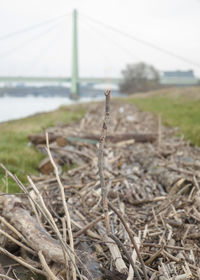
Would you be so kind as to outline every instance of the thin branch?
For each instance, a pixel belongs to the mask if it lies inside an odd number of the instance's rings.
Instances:
[[[39,258],[43,268],[46,272],[48,276],[49,279],[54,280],[58,280],[58,278],[57,278],[49,267],[41,251],[39,251],[38,254]]]
[[[157,142],[158,146],[158,150],[160,150],[162,138],[162,119],[160,113],[158,116],[158,142],[157,140],[158,144]]]
[[[32,208],[38,223],[40,226],[43,226],[40,218],[34,203],[33,202],[30,198],[29,196],[28,198],[29,202]],[[31,197],[31,193],[30,191],[30,195]]]
[[[25,245],[10,235],[4,231],[0,229],[0,234],[4,235],[6,237],[12,241],[14,243],[23,248],[30,253],[34,255],[35,253],[35,251]]]
[[[134,263],[133,262],[133,261],[127,250],[123,244],[115,235],[111,234],[110,233],[109,237],[112,238],[123,251],[129,261],[129,262],[131,265],[133,269],[133,270],[135,273],[137,279],[142,280],[142,278],[141,278],[137,269]]]
[[[46,219],[55,231],[56,235],[61,242],[61,246],[63,251],[63,253],[65,260],[65,265],[67,270],[68,264],[68,257],[72,259],[72,263],[73,261],[72,257],[68,250],[66,250],[65,246],[62,245],[65,244],[63,240],[59,230],[52,216],[52,215],[46,206],[42,196],[39,191],[35,184],[34,184],[32,180],[28,175],[27,178],[30,184],[37,195],[40,201],[42,209],[45,213],[47,217]],[[31,199],[33,198],[30,195]],[[66,254],[67,252],[67,256]]]
[[[105,105],[105,116],[103,124],[100,138],[99,142],[98,157],[98,164],[100,181],[101,187],[102,201],[103,209],[105,214],[105,218],[106,230],[108,236],[110,232],[110,224],[108,211],[108,207],[107,190],[105,182],[103,165],[104,155],[103,156],[104,150],[105,140],[107,132],[107,127],[109,119],[110,113],[110,95],[111,91],[109,90],[108,89],[105,93],[106,100]]]
[[[47,274],[41,270],[40,270],[25,262],[25,260],[24,260],[20,257],[15,256],[9,252],[5,249],[1,247],[0,248],[0,252],[15,260],[15,261],[19,263],[23,266],[24,266],[30,270],[42,275],[47,276]]]
[[[86,225],[87,226],[82,227],[82,229],[75,233],[74,236],[75,238],[86,232],[89,228],[90,229],[99,222],[103,219],[104,219],[104,215],[103,215],[99,217],[98,217],[94,220]]]
[[[64,242],[60,233],[52,217],[52,216],[48,210],[45,205],[42,197],[37,188],[33,182],[30,177],[27,177],[34,190],[38,195],[42,204],[42,208],[40,205],[37,201],[32,198],[26,188],[20,180],[14,175],[1,163],[0,165],[3,169],[7,171],[9,176],[15,181],[20,188],[33,202],[37,207],[48,222],[51,226],[52,228],[59,240],[63,249],[64,249],[72,263],[73,263],[73,261],[71,257],[69,245]],[[77,267],[77,272],[79,275],[79,276],[81,280],[81,276],[79,271]],[[78,257],[77,257],[79,261],[80,261]],[[65,258],[65,253],[64,256]],[[43,207],[44,205],[44,209]]]
[[[18,236],[22,241],[28,245],[28,242],[27,241],[21,233],[14,227],[9,223],[1,216],[0,217],[0,221],[8,228]]]
[[[105,243],[108,247],[110,251],[112,257],[115,264],[116,269],[121,273],[126,274],[128,273],[128,270],[126,265],[123,259],[119,248],[116,242],[113,242],[113,241],[106,233],[105,229],[103,227],[99,226],[98,225],[98,230],[103,239]]]
[[[0,274],[0,279],[5,280],[15,280],[15,279],[10,277],[6,275]]]
[[[129,269],[127,280],[132,280],[134,277],[134,270],[133,270],[131,265],[130,264]],[[137,254],[135,250],[135,248],[132,253],[131,258],[134,264],[136,263]],[[138,237],[133,238],[135,239],[136,244],[138,244],[138,248],[140,248],[141,242],[140,243],[140,238]]]
[[[130,229],[125,221],[125,220],[120,212],[109,202],[108,201],[108,206],[114,211],[121,221],[125,228],[128,234],[132,244],[135,249],[138,256],[138,258],[141,264],[143,272],[145,279],[146,280],[148,280],[148,278],[144,262],[142,258],[137,245],[134,239]]]

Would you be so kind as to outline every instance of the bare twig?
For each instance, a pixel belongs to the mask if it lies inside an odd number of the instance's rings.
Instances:
[[[0,274],[0,279],[5,280],[14,280],[14,279],[6,275]]]
[[[158,117],[158,150],[160,150],[162,138],[162,121],[161,114],[159,114]]]
[[[64,254],[66,269],[68,265],[68,257],[71,258],[72,258],[70,253],[68,249],[67,251],[64,245],[65,244],[63,240],[59,230],[50,212],[46,206],[42,196],[36,186],[33,182],[31,178],[28,176],[27,178],[33,189],[37,195],[41,204],[42,210],[45,213],[46,219],[50,224],[54,230],[56,234],[56,235],[61,242],[62,249],[63,251],[63,256]],[[33,198],[30,195],[31,199]],[[73,258],[72,261],[73,263]]]
[[[133,269],[133,270],[135,273],[137,279],[142,280],[136,267],[134,264],[132,259],[127,250],[123,244],[115,235],[111,234],[110,233],[109,237],[112,238],[123,251],[129,261],[129,262],[131,265]]]
[[[60,233],[51,214],[47,208],[40,193],[35,185],[29,176],[27,177],[31,185],[38,196],[42,205],[42,206],[38,204],[38,202],[32,198],[27,190],[20,180],[9,171],[7,169],[3,164],[0,164],[1,167],[8,172],[8,174],[17,184],[24,193],[28,195],[28,196],[33,202],[37,207],[48,222],[51,226],[53,230],[58,238],[60,242],[64,253],[64,257],[66,256],[65,253],[65,251],[67,255],[75,267],[75,264],[69,251],[70,251],[70,249],[66,243],[64,242]],[[78,272],[80,279],[81,277],[81,275],[77,267],[77,274]]]
[[[144,262],[142,258],[137,245],[134,239],[130,229],[125,221],[125,220],[122,215],[112,204],[113,203],[108,202],[108,206],[114,211],[121,221],[125,228],[128,234],[132,244],[136,251],[138,256],[138,258],[141,264],[145,279],[146,280],[148,280],[148,278]]]
[[[33,250],[22,243],[10,235],[4,231],[0,229],[0,234],[4,235],[6,237],[11,240],[11,241],[15,243],[19,246],[23,248],[27,251],[32,254],[35,254],[34,250]]]
[[[162,253],[163,249],[164,248],[161,248],[151,256],[145,263],[146,265],[150,265],[154,260],[155,259]]]
[[[105,140],[107,132],[107,128],[110,112],[110,95],[111,91],[109,90],[108,89],[105,93],[106,100],[105,105],[105,116],[103,124],[100,138],[99,142],[98,157],[98,164],[100,181],[101,187],[102,199],[103,209],[105,214],[105,218],[106,230],[108,236],[110,232],[110,224],[109,220],[108,207],[107,190],[105,182],[103,165],[105,164],[103,162],[104,158],[104,154],[103,156],[104,150]]]
[[[62,221],[63,235],[63,240],[66,244],[67,241],[67,239],[66,232],[67,234],[66,226],[66,222],[64,217],[60,220]]]
[[[134,277],[134,271],[131,265],[130,264],[129,269],[127,280],[132,280]],[[135,264],[137,256],[137,254],[134,248],[132,254],[131,258],[133,262],[133,264]],[[138,245],[138,248],[140,248],[141,242],[140,243],[140,239],[139,237],[135,237],[135,240]]]
[[[117,244],[106,234],[105,229],[100,226],[98,230],[99,232],[109,249],[115,264],[117,271],[119,271],[121,273],[127,274],[128,270],[126,265],[121,255],[120,249],[119,249]]]
[[[88,236],[93,238],[96,239],[101,239],[101,238],[98,234],[94,232],[89,229],[88,228],[85,232]],[[78,229],[79,227],[79,230],[82,230],[83,226],[82,228],[82,225],[72,219],[71,220],[72,224],[76,226]],[[74,237],[76,237],[76,233],[75,232]],[[80,232],[78,230],[77,234]]]
[[[34,213],[37,220],[40,226],[42,226],[42,223],[36,208],[34,203],[33,202],[30,198],[30,197],[28,197],[29,201]],[[30,192],[30,196],[32,195],[32,192]]]
[[[42,275],[47,276],[47,274],[41,270],[38,269],[29,264],[24,260],[20,257],[15,256],[9,252],[5,249],[1,247],[0,248],[0,252],[4,254],[13,259],[19,263],[23,266],[24,266],[30,270]]]
[[[14,233],[22,240],[24,240],[22,241],[28,245],[28,242],[27,241],[21,233],[14,227],[9,223],[2,217],[0,215],[0,221],[8,228]]]
[[[58,280],[58,279],[54,274],[47,264],[45,259],[42,253],[42,251],[39,251],[38,254],[39,258],[43,268],[46,272],[48,276],[49,279],[54,280]]]
[[[78,237],[79,236],[85,232],[89,229],[91,228],[103,219],[104,219],[104,215],[101,216],[96,218],[96,219],[89,223],[80,230],[74,234],[74,237]]]

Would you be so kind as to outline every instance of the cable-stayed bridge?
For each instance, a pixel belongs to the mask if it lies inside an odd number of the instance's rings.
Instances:
[[[44,82],[58,82],[60,83],[69,82],[73,81],[71,77],[61,77],[57,76],[53,77],[44,76],[38,77],[20,76],[0,76],[0,82],[28,82],[32,83],[37,82],[37,83]],[[87,83],[92,84],[92,83],[96,84],[100,84],[109,82],[111,81],[107,78],[103,77],[78,77],[78,81],[81,83]],[[112,84],[119,84],[122,80],[121,78],[112,78]]]
[[[79,85],[82,83],[91,84],[118,84],[121,82],[121,78],[117,77],[110,79],[107,77],[80,77],[79,73],[78,36],[78,15],[77,10],[73,10],[72,23],[73,28],[72,33],[72,66],[71,77],[60,77],[56,76],[52,77],[44,76],[33,77],[29,76],[4,76],[0,77],[0,82],[8,83],[12,82],[23,83],[28,82],[32,83],[57,82],[62,83],[67,82],[71,83],[71,94],[75,97],[79,92]],[[174,59],[179,60],[188,64],[200,68],[200,65],[168,50],[162,48],[153,43],[146,41],[126,32],[87,16],[81,14],[81,16],[86,18],[90,26],[98,25],[106,29],[118,34],[124,38],[128,38],[144,46],[155,50]],[[36,24],[0,37],[0,41],[17,36],[21,34],[26,33],[35,29],[40,29],[42,26],[54,23],[53,27],[52,25],[38,35],[7,51],[1,54],[0,52],[0,58],[7,55],[11,54],[17,51],[22,47],[29,44],[34,40],[36,40],[40,37],[49,32],[53,29],[57,27],[57,22],[65,17],[69,14],[50,19],[45,21],[41,23]],[[108,38],[118,47],[123,51],[131,55],[135,55],[128,48],[121,45],[117,42],[112,40],[112,38]]]

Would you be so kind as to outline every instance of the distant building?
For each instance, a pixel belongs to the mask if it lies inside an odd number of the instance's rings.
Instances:
[[[190,86],[197,85],[199,82],[198,78],[195,77],[193,70],[183,71],[177,70],[179,71],[165,71],[161,74],[160,79],[160,83],[161,85],[172,86]]]

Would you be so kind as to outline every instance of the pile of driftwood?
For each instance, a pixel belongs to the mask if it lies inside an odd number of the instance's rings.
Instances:
[[[142,112],[131,105],[117,101],[110,102],[110,93],[106,91],[106,109],[104,114],[104,104],[92,104],[87,114],[79,123],[54,127],[47,130],[48,134],[30,135],[29,139],[39,150],[48,156],[40,164],[41,177],[28,177],[29,186],[25,188],[22,183],[3,166],[7,174],[15,180],[24,193],[20,195],[4,195],[0,196],[1,226],[0,232],[1,242],[0,252],[14,260],[14,264],[2,268],[0,275],[3,279],[9,279],[8,274],[16,279],[15,265],[18,263],[34,273],[44,275],[48,279],[144,279],[200,279],[200,148],[192,147],[180,137],[175,137],[176,130],[162,126],[160,117],[156,117],[149,113]]]

